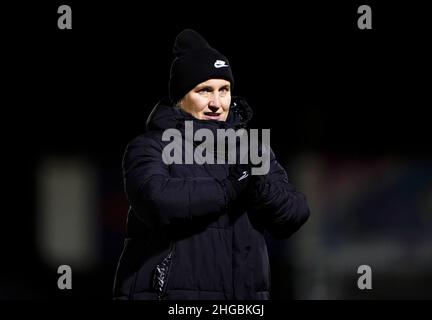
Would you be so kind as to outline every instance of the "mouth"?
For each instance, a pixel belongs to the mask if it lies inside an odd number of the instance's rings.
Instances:
[[[204,119],[209,120],[219,120],[220,116],[220,113],[212,112],[204,112]]]

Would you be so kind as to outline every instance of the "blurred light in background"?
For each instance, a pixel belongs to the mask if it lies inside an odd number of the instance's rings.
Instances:
[[[37,239],[41,257],[49,267],[56,268],[63,264],[71,266],[73,271],[85,271],[96,266],[100,258],[100,227],[98,201],[97,175],[91,163],[84,158],[76,157],[45,156],[39,163],[37,174],[37,220]]]
[[[326,155],[310,154],[297,159],[292,172],[296,175],[297,185],[307,196],[311,211],[311,218],[294,238],[295,244],[292,259],[294,265],[295,285],[294,299],[393,299],[432,298],[432,205],[432,163],[424,159],[385,156],[356,158],[340,155]],[[357,267],[365,264],[372,268],[372,290],[359,290],[357,286]]]

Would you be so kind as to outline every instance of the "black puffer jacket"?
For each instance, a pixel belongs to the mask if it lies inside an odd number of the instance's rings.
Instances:
[[[166,165],[162,160],[162,148],[169,143],[161,140],[164,129],[176,128],[184,132],[185,120],[193,120],[194,129],[207,128],[211,130],[245,127],[251,116],[250,108],[242,100],[232,99],[237,102],[232,107],[226,122],[199,120],[163,101],[154,108],[148,119],[146,132],[133,140],[127,147],[123,162],[125,189],[130,205],[127,223],[127,236],[117,270],[114,287],[114,299],[269,299],[270,279],[267,250],[263,233],[265,229],[278,238],[289,237],[308,219],[309,211],[304,195],[298,191],[289,183],[285,172],[271,152],[271,166],[268,174],[261,177],[233,203],[226,203],[224,188],[220,181],[228,176],[228,164],[178,164]]]

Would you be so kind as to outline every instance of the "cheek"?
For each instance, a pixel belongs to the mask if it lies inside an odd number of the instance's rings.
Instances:
[[[228,111],[231,103],[231,98],[227,98],[223,100],[222,103],[222,107],[224,111]]]
[[[195,99],[194,108],[196,112],[203,112],[205,109],[208,103],[206,99],[202,98],[197,98],[199,99]]]
[[[187,107],[188,111],[194,113],[201,112],[205,107],[205,105],[203,101],[202,101],[203,99],[197,96],[195,97],[190,97],[187,101]]]

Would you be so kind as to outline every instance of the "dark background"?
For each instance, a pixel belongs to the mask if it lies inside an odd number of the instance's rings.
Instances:
[[[1,247],[0,299],[93,298],[110,299],[113,275],[122,244],[127,205],[122,193],[121,160],[126,143],[143,131],[148,113],[161,97],[166,96],[174,37],[185,28],[192,28],[200,32],[212,45],[229,58],[235,77],[234,94],[245,96],[254,110],[253,128],[270,128],[273,148],[288,171],[292,167],[295,158],[304,154],[329,155],[338,163],[347,158],[359,160],[395,157],[416,166],[419,160],[427,174],[431,173],[430,122],[427,109],[431,106],[430,56],[431,20],[421,2],[384,3],[349,1],[249,2],[153,2],[151,6],[140,2],[115,1],[107,3],[102,1],[29,2],[0,5],[3,37],[2,125],[3,201],[0,238]],[[97,214],[100,223],[99,262],[90,269],[74,273],[72,291],[58,291],[56,266],[45,263],[37,246],[38,235],[35,226],[38,222],[37,193],[38,166],[47,155],[63,159],[83,156],[94,165],[98,183]],[[276,299],[298,298],[290,279],[296,278],[291,255],[284,255],[283,263],[278,263],[281,252],[291,252],[290,244],[269,240],[275,278],[274,295]],[[431,283],[431,276],[425,275],[429,282],[408,284],[403,294],[395,295],[388,289],[369,296],[359,296],[343,289],[337,298],[389,298],[431,297],[431,291],[422,289]],[[372,6],[373,30],[359,30],[357,9],[362,3]],[[72,6],[72,30],[59,30],[57,9],[62,3]],[[370,213],[377,208],[372,205],[364,210]],[[432,230],[429,225],[424,227],[425,234]],[[408,277],[397,279],[411,283]],[[372,232],[381,233],[379,227]]]

